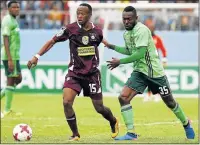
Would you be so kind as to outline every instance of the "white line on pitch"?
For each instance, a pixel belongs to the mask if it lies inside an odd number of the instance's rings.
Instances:
[[[138,124],[133,124],[136,126],[150,126],[159,125],[174,124],[178,124],[181,122],[179,121],[175,121],[171,122],[154,122],[150,123]],[[63,125],[48,124],[50,125],[45,125],[42,127],[58,127]],[[6,126],[2,125],[1,127],[9,128],[14,127],[12,126],[4,125]],[[193,120],[195,121],[190,121],[193,123],[198,123],[198,120]],[[124,126],[124,124],[120,124],[120,126]],[[35,125],[30,126],[33,127],[35,127]]]

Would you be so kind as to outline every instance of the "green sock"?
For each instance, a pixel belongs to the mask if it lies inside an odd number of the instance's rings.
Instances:
[[[1,100],[5,95],[5,90],[7,89],[3,88],[1,91]]]
[[[176,116],[182,123],[183,125],[187,125],[188,124],[188,120],[184,113],[182,109],[179,105],[178,103],[177,103],[175,108],[173,109],[172,110]]]
[[[128,105],[122,106],[121,109],[121,113],[124,121],[127,128],[127,132],[134,132],[133,117],[133,112],[132,107],[129,103]]]
[[[5,111],[10,111],[13,98],[14,87],[12,86],[7,86],[5,90],[6,102],[5,107]]]

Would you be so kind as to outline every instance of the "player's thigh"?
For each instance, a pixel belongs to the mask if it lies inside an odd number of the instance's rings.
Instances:
[[[151,90],[153,94],[159,94],[162,96],[160,97],[164,97],[167,96],[171,94],[171,91],[170,86],[168,80],[166,76],[162,76],[164,77],[153,78],[149,78],[149,83],[148,85]]]
[[[146,88],[147,86],[147,84],[146,79],[144,74],[136,71],[133,71],[131,75],[128,79],[126,83],[125,82],[125,86],[126,86],[132,90],[133,90],[139,94],[142,94]],[[125,93],[126,93],[127,89],[125,88],[124,87],[125,91],[121,91]],[[129,93],[128,95],[130,95]]]
[[[101,76],[99,71],[97,72],[92,75],[88,77],[84,80],[83,81],[81,84],[83,88],[83,92],[84,96],[88,96],[93,100],[102,100],[102,93],[101,80]]]
[[[71,76],[70,73],[68,73],[65,78],[64,82],[63,89],[65,88],[69,88],[77,92],[77,94],[80,94],[82,88],[80,84],[81,83],[80,79],[74,76]]]
[[[75,97],[77,94],[79,95],[81,91],[82,88],[80,84],[80,80],[78,78],[72,77],[68,75],[66,75],[65,80],[63,87],[63,98],[64,102],[73,102]]]

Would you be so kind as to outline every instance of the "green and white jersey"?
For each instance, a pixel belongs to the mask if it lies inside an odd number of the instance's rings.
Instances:
[[[4,60],[8,60],[7,54],[6,53],[4,43],[3,36],[9,36],[9,47],[12,59],[15,60],[19,60],[20,58],[20,39],[19,26],[17,21],[14,17],[9,14],[7,14],[3,19],[1,23],[1,59]]]
[[[145,56],[145,57],[133,62],[133,67],[134,71],[138,71],[143,73],[147,75],[152,78],[160,77],[165,75],[163,67],[161,62],[160,61],[157,50],[154,43],[151,33],[151,31],[143,24],[139,22],[138,21],[134,28],[130,31],[125,31],[124,36],[126,47],[129,50],[130,54],[130,55],[138,51],[137,49],[140,47],[146,47],[147,49]]]

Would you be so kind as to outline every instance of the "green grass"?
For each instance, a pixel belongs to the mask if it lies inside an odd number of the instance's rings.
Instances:
[[[90,98],[86,98],[80,97],[81,98],[76,98],[74,107],[78,121],[78,125],[81,136],[81,140],[74,143],[155,143],[189,143],[187,144],[198,143],[198,98],[179,98],[177,100],[191,120],[192,120],[196,135],[195,140],[189,141],[185,139],[184,129],[173,113],[166,107],[162,101],[157,103],[153,102],[143,102],[141,97],[133,99],[132,104],[134,112],[134,120],[136,131],[141,137],[136,141],[114,141],[110,136],[110,129],[109,124],[107,121],[94,111]],[[33,131],[33,136],[31,140],[23,143],[27,143],[73,143],[68,141],[68,137],[72,134],[65,120],[62,103],[62,95],[44,95],[16,94],[13,103],[13,110],[18,111],[23,113],[23,116],[19,117],[13,116],[7,116],[1,120],[1,143],[20,143],[15,141],[12,136],[12,130],[15,125],[21,123],[26,123],[30,125]],[[104,99],[104,104],[109,107],[110,107],[114,114],[119,118],[120,124],[120,135],[124,134],[126,130],[120,113],[120,109],[118,99],[113,97],[108,97]],[[3,98],[1,108],[3,108],[5,99]]]

